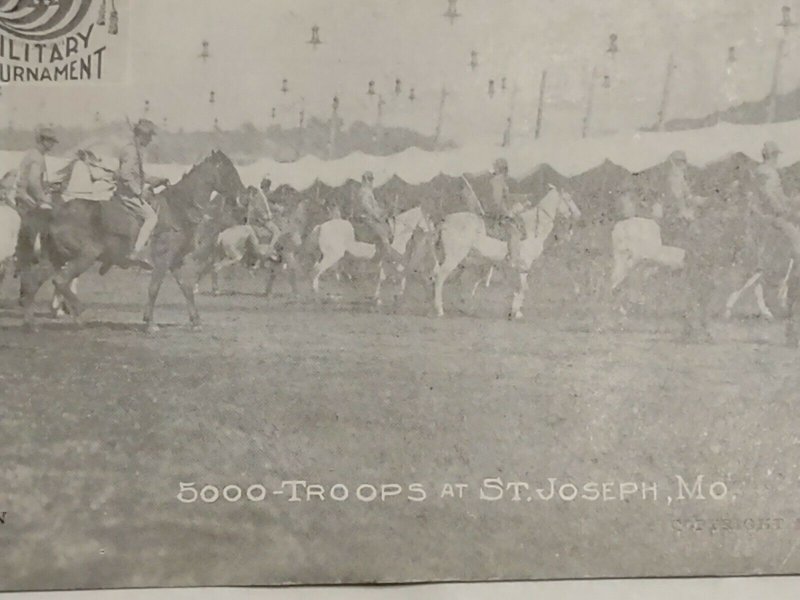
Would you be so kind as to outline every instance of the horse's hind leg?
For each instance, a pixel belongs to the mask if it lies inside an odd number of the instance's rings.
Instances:
[[[452,261],[447,257],[444,262],[436,269],[434,287],[434,306],[437,316],[444,316],[443,299],[443,286],[450,274],[457,268],[460,261],[456,262]]]
[[[189,278],[188,270],[182,268],[172,269],[172,273],[182,292],[186,300],[189,316],[191,329],[194,331],[200,331],[200,318],[199,313],[196,307],[194,295],[194,284]]]
[[[54,318],[61,317],[69,313],[69,308],[63,296],[58,291],[54,291],[51,303],[51,313]],[[78,277],[72,280],[69,286],[72,293],[77,296],[78,290]]]
[[[762,283],[758,282],[755,286],[754,291],[755,296],[760,315],[768,321],[774,321],[774,316],[765,301],[763,287]]]
[[[97,257],[90,255],[85,255],[68,262],[59,269],[53,281],[56,290],[63,299],[67,306],[69,314],[76,319],[80,316],[83,311],[83,307],[75,291],[78,288],[72,283],[93,265]]]
[[[323,253],[321,258],[314,266],[313,271],[312,288],[315,294],[319,294],[319,285],[320,277],[329,269],[338,263],[344,255],[344,249],[339,252],[335,252]]]
[[[761,277],[761,272],[756,272],[740,289],[736,290],[729,295],[726,301],[725,311],[724,316],[726,320],[731,318],[733,309],[738,302],[742,294],[758,282]]]
[[[55,270],[49,261],[45,261],[43,264],[31,265],[21,271],[20,276],[20,302],[24,312],[24,316],[23,327],[29,331],[36,331],[37,327],[35,322],[34,305],[35,298],[37,293],[45,281],[51,277]]]

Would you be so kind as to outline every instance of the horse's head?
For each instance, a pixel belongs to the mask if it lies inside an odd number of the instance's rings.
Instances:
[[[211,154],[204,162],[204,164],[209,164],[211,168],[212,184],[213,190],[226,197],[236,199],[238,205],[240,203],[239,199],[246,189],[235,166],[228,156],[219,150],[213,150]]]
[[[577,221],[581,216],[581,212],[580,210],[574,201],[571,194],[565,190],[559,190],[552,186],[551,185],[551,190],[547,195],[554,194],[558,196],[556,208],[557,214]]]

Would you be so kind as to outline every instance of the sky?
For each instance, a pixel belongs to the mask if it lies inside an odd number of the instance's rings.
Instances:
[[[403,125],[431,135],[435,130],[442,89],[446,89],[442,136],[464,144],[479,140],[500,141],[508,118],[512,117],[512,137],[530,137],[535,126],[542,70],[548,70],[542,135],[570,139],[580,136],[593,69],[596,77],[590,135],[634,129],[655,122],[670,54],[676,62],[666,118],[701,116],[727,104],[764,97],[770,90],[782,5],[791,5],[795,18],[800,20],[800,0],[458,0],[459,17],[453,25],[444,16],[447,0],[120,0],[121,26],[130,46],[127,79],[124,83],[6,86],[0,99],[0,124],[12,118],[16,127],[41,123],[90,124],[98,111],[104,119],[142,116],[145,98],[150,101],[150,118],[170,128],[210,129],[216,117],[222,128],[235,128],[248,121],[262,128],[274,122],[290,127],[298,124],[300,111],[328,119],[333,96],[338,94],[345,127],[355,119],[376,123],[378,98],[366,95],[370,79],[384,99],[383,124]],[[800,28],[790,31],[782,65],[781,90],[800,85]],[[727,47],[737,46],[738,63],[726,76]],[[606,50],[610,33],[617,33],[619,52],[612,61]],[[313,25],[319,25],[322,44],[315,49],[307,43]],[[203,40],[208,40],[211,56],[206,62],[199,58]],[[470,51],[478,51],[478,69],[470,69]],[[402,79],[403,94],[394,96],[394,79]],[[496,80],[496,95],[488,97],[488,79]],[[288,79],[290,93],[280,92],[282,78]],[[416,101],[408,101],[409,88],[415,87]],[[598,85],[608,73],[611,87]],[[209,91],[214,90],[216,103],[209,104]],[[500,90],[501,78],[506,77],[507,91]]]

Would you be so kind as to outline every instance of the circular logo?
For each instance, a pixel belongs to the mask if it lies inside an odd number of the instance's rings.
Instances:
[[[55,40],[74,31],[84,20],[94,0],[0,0],[0,31],[29,42],[46,42]]]

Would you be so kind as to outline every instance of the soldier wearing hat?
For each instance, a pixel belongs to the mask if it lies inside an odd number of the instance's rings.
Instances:
[[[797,346],[800,335],[800,327],[793,307],[797,300],[800,283],[800,273],[796,267],[800,259],[800,200],[787,196],[783,188],[777,162],[782,151],[774,141],[767,141],[762,148],[763,162],[756,168],[756,177],[757,193],[752,198],[751,205],[753,213],[783,233],[794,258],[795,264],[788,281],[789,317],[786,328],[787,341],[792,346]],[[774,237],[767,231],[759,231],[763,248],[776,244]],[[763,264],[758,264],[760,270]]]
[[[34,209],[52,209],[52,202],[49,187],[45,157],[58,142],[55,132],[49,126],[35,130],[35,147],[28,151],[23,158],[18,169],[14,197],[17,209],[22,219],[17,246],[17,257],[21,264],[25,264],[33,261],[37,228]]]
[[[658,203],[652,208],[655,215],[661,214],[665,216],[669,216],[680,221],[694,221],[696,205],[702,204],[704,199],[696,196],[692,193],[687,176],[688,162],[685,152],[681,150],[675,150],[668,158],[669,171],[668,171],[664,196],[666,206]]]
[[[762,212],[796,221],[800,215],[796,204],[785,194],[778,169],[778,160],[782,151],[774,141],[766,141],[762,149],[763,162],[756,168],[756,180],[758,188],[760,204],[757,208]]]
[[[401,259],[402,255],[391,246],[391,231],[388,223],[390,215],[378,202],[375,197],[373,188],[374,184],[374,174],[370,171],[366,171],[362,176],[362,182],[358,194],[358,199],[361,215],[376,235],[378,235],[386,253],[395,260]]]
[[[132,140],[123,148],[119,158],[119,166],[116,177],[117,183],[116,197],[131,211],[144,221],[140,229],[129,258],[141,262],[148,262],[140,255],[157,223],[157,216],[149,202],[152,195],[152,189],[156,187],[170,184],[168,179],[145,176],[143,160],[143,151],[150,143],[156,132],[156,127],[152,122],[146,119],[141,119],[134,125]]]
[[[271,254],[278,242],[282,232],[276,221],[276,218],[271,207],[269,198],[272,182],[268,175],[261,179],[260,187],[260,194],[256,193],[249,196],[247,202],[246,224],[250,225],[254,230],[260,240],[269,237],[269,253]],[[276,209],[280,212],[280,207],[276,206]]]
[[[486,216],[502,226],[505,232],[509,247],[509,255],[512,265],[517,265],[521,259],[522,228],[519,222],[519,213],[522,207],[512,200],[508,184],[508,175],[509,169],[507,161],[503,158],[499,158],[494,161],[490,183],[491,189],[491,201],[487,207]]]
[[[17,207],[21,211],[39,207],[48,208],[52,206],[49,191],[45,156],[58,142],[56,135],[50,127],[37,129],[35,136],[35,147],[26,153],[19,165],[15,195]]]

